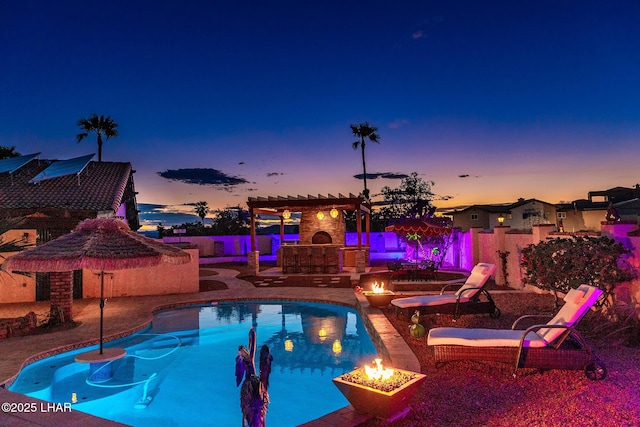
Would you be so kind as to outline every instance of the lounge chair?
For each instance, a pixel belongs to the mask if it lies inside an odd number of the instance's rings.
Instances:
[[[541,316],[524,316],[516,320],[509,330],[482,329],[445,327],[430,329],[427,344],[433,347],[436,365],[446,362],[460,360],[500,362],[514,364],[514,377],[518,368],[583,370],[588,379],[595,380],[603,379],[606,375],[606,366],[592,351],[574,327],[597,301],[603,293],[600,289],[586,285],[582,285],[576,289],[570,290],[564,298],[565,303],[556,315],[547,324],[538,324],[523,330],[517,330],[518,324],[524,319]]]
[[[390,302],[396,308],[396,313],[404,316],[408,321],[417,309],[421,315],[432,314],[453,314],[454,321],[464,314],[478,314],[487,313],[493,318],[499,318],[500,312],[489,293],[485,290],[484,286],[497,267],[493,264],[479,263],[474,267],[464,283],[455,293],[446,293],[450,287],[455,286],[450,284],[443,287],[439,295],[427,295],[395,299]]]

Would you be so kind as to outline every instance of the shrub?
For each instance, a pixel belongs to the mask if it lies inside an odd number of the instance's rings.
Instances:
[[[523,282],[542,289],[565,293],[572,288],[576,288],[582,284],[587,284],[598,287],[607,293],[611,293],[616,283],[632,279],[631,270],[622,257],[630,252],[621,244],[608,237],[577,236],[573,238],[556,238],[541,242],[535,245],[530,245],[523,249],[521,265],[524,271]]]

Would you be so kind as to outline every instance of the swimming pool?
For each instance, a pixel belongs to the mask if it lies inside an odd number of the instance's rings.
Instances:
[[[10,390],[51,402],[62,403],[72,402],[73,409],[134,426],[195,426],[207,422],[222,426],[240,425],[241,415],[239,399],[240,389],[235,382],[235,359],[239,345],[248,345],[248,332],[253,325],[257,333],[257,349],[264,344],[269,346],[273,359],[269,390],[270,402],[266,418],[269,425],[283,427],[300,425],[349,404],[332,382],[332,378],[371,361],[377,354],[358,313],[350,308],[336,305],[300,302],[269,302],[243,301],[185,307],[157,313],[150,327],[129,337],[105,344],[105,348],[126,347],[127,356],[112,363],[113,379],[102,383],[89,382],[89,365],[73,361],[75,356],[88,350],[84,348],[38,361],[22,370]]]

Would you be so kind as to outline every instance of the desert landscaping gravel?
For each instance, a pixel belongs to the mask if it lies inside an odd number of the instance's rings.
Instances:
[[[512,376],[513,368],[507,365],[488,362],[452,362],[436,368],[432,351],[426,344],[426,338],[416,339],[409,334],[409,323],[395,315],[394,311],[389,308],[383,310],[387,317],[401,334],[419,359],[422,373],[427,375],[426,381],[413,400],[410,413],[403,418],[392,422],[372,420],[363,425],[368,427],[387,426],[401,427],[408,426],[640,426],[640,355],[638,349],[618,344],[612,345],[610,340],[593,333],[604,319],[590,311],[577,328],[603,360],[608,370],[608,376],[602,381],[588,381],[582,371],[520,369],[516,378]],[[425,327],[449,326],[458,327],[509,328],[516,318],[525,314],[555,313],[552,296],[528,292],[495,293],[494,300],[503,313],[499,319],[491,319],[488,315],[464,316],[454,323],[451,316],[426,316],[422,322]]]

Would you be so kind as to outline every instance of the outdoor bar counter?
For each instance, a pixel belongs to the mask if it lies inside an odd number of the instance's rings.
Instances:
[[[294,273],[311,274],[334,274],[342,271],[343,261],[343,248],[341,245],[327,244],[299,244],[295,245],[283,245],[281,248],[281,258],[283,273],[288,274]]]
[[[355,267],[357,247],[328,244],[295,244],[293,245],[283,245],[280,250],[280,263],[284,274],[300,273],[305,274],[335,274],[343,271],[343,267]],[[366,261],[368,264],[368,247],[363,246],[362,249],[366,254]]]

